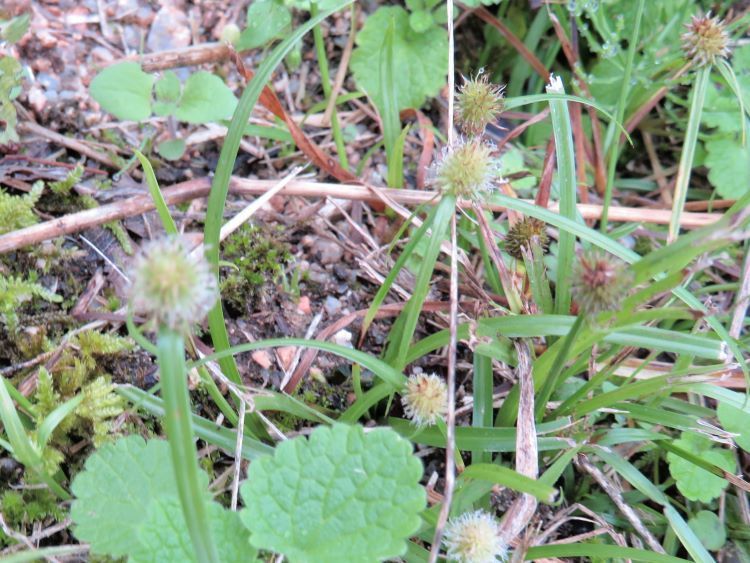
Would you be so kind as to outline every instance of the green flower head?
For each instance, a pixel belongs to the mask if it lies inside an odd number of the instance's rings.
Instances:
[[[717,59],[727,58],[731,53],[729,46],[729,38],[722,20],[717,17],[711,17],[710,12],[703,16],[693,16],[690,22],[686,26],[687,30],[682,36],[683,50],[687,58],[699,67],[716,64]]]
[[[134,311],[153,319],[159,324],[178,330],[183,330],[202,320],[218,299],[217,281],[204,257],[193,258],[184,240],[174,235],[152,241],[144,245],[134,260],[130,272],[131,285],[130,290],[130,303]]]
[[[435,183],[441,191],[466,199],[480,199],[484,193],[489,192],[498,178],[500,170],[499,161],[492,156],[494,147],[477,139],[469,140],[459,138],[453,145],[445,147],[440,158],[434,167],[434,179]]]

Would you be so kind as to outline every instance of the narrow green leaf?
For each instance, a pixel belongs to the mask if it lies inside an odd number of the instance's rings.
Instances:
[[[474,479],[486,481],[512,489],[519,492],[531,494],[539,500],[543,502],[550,503],[554,501],[558,491],[554,488],[537,480],[530,478],[503,466],[490,463],[479,463],[468,466],[461,475],[461,479]]]
[[[656,563],[688,563],[688,560],[636,548],[622,547],[614,545],[604,545],[577,543],[537,546],[529,548],[525,555],[525,560],[532,561],[538,559],[573,557],[586,557],[606,560],[617,559],[630,559],[637,561]]]
[[[154,202],[155,207],[166,232],[171,235],[176,235],[178,231],[177,227],[170,213],[162,194],[152,166],[149,160],[139,150],[134,150],[135,154],[143,168],[149,192]]]

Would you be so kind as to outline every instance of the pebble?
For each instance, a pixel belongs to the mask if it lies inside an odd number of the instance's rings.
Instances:
[[[253,361],[266,371],[272,366],[272,360],[269,353],[265,350],[255,350],[251,355]]]
[[[319,254],[320,263],[324,265],[333,264],[340,262],[343,256],[343,250],[338,243],[321,238],[319,238],[313,246],[313,250],[318,256]]]
[[[337,344],[343,346],[351,347],[351,343],[353,337],[351,332],[345,329],[342,329],[333,335],[332,341]]]
[[[301,296],[297,305],[297,311],[305,315],[308,315],[312,313],[310,298],[307,296]]]
[[[157,13],[148,34],[146,45],[151,52],[155,52],[179,48],[189,46],[191,39],[191,34],[187,16],[184,11],[170,5],[164,5]]]
[[[342,305],[340,301],[336,298],[329,295],[326,299],[324,305],[325,310],[329,318],[334,317],[340,310]]]

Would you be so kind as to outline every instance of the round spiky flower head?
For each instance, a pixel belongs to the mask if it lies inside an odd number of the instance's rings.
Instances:
[[[488,192],[493,187],[493,181],[499,176],[499,162],[492,156],[493,146],[477,139],[469,140],[460,138],[452,145],[444,148],[440,158],[434,167],[434,181],[442,191],[460,197],[470,199],[479,199],[484,192]]]
[[[473,77],[468,79],[464,76],[463,83],[456,97],[456,119],[465,133],[469,135],[481,135],[488,124],[496,120],[504,108],[503,95],[504,87],[490,83],[487,75],[481,70]]]
[[[402,398],[402,403],[406,415],[418,427],[434,425],[439,418],[443,418],[447,411],[447,387],[444,381],[436,374],[429,374],[421,373],[409,376]]]
[[[445,531],[444,540],[447,550],[448,560],[463,563],[494,563],[498,561],[504,561],[507,555],[507,546],[499,536],[499,524],[493,515],[481,510],[465,513],[458,517],[450,520]]]
[[[711,17],[710,12],[703,16],[693,16],[690,22],[686,25],[687,31],[682,36],[683,50],[687,58],[691,60],[698,67],[715,64],[718,58],[727,58],[731,52],[729,48],[729,38],[722,20],[717,17]]]
[[[613,311],[618,310],[623,298],[628,294],[632,284],[632,278],[625,263],[607,254],[596,251],[589,251],[580,253],[574,269],[572,289],[573,296],[578,303],[581,314],[588,316],[593,316],[605,311]]]
[[[167,326],[175,330],[183,330],[202,320],[217,300],[218,292],[216,279],[204,257],[192,258],[184,240],[178,237],[171,236],[154,240],[144,245],[135,259],[130,270],[130,303],[134,310],[156,320],[158,324]]]
[[[536,238],[537,243],[544,253],[548,249],[549,239],[546,232],[546,224],[541,220],[531,217],[524,217],[510,228],[505,239],[505,246],[506,250],[510,255],[519,260],[523,259],[522,248],[530,248],[533,239]]]

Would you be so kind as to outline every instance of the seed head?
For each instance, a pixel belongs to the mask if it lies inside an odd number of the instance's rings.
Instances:
[[[488,124],[496,120],[504,108],[503,95],[504,87],[490,83],[487,76],[481,70],[476,76],[468,79],[464,77],[463,85],[459,89],[456,99],[456,119],[465,133],[472,136],[481,135]]]
[[[722,20],[717,17],[711,17],[710,12],[703,16],[693,16],[690,22],[686,25],[687,31],[682,36],[683,50],[687,58],[691,60],[698,67],[715,64],[718,58],[727,58],[731,53],[729,46],[729,38]]]
[[[406,389],[402,397],[402,404],[406,414],[416,426],[421,427],[434,425],[439,418],[443,418],[447,410],[447,387],[443,380],[435,374],[428,374],[420,373],[409,377],[406,385]]]
[[[208,264],[203,256],[197,259],[191,257],[187,246],[182,238],[171,236],[151,241],[145,245],[136,257],[130,270],[130,301],[134,310],[156,320],[158,324],[167,326],[176,330],[183,330],[202,320],[214,304],[218,296],[216,277],[212,273]]]
[[[580,253],[574,271],[572,288],[573,296],[578,303],[581,314],[588,316],[594,316],[601,312],[618,310],[623,298],[627,295],[632,282],[632,278],[624,263],[606,254],[594,251]]]
[[[549,240],[545,230],[546,224],[541,220],[531,217],[524,217],[523,219],[515,223],[509,230],[506,236],[505,243],[506,251],[512,256],[517,259],[523,259],[522,248],[530,249],[533,238],[536,238],[537,243],[544,253],[547,251]]]
[[[494,516],[481,510],[463,514],[459,517],[450,520],[445,531],[444,540],[447,550],[448,560],[460,563],[494,563],[499,560],[504,561],[507,555],[507,546],[499,536],[499,525]]]
[[[493,187],[493,182],[499,174],[499,164],[492,156],[492,145],[484,143],[477,139],[473,140],[458,139],[452,146],[445,147],[441,156],[434,169],[435,181],[439,188],[444,192],[468,199],[479,199],[482,194],[489,191]]]

